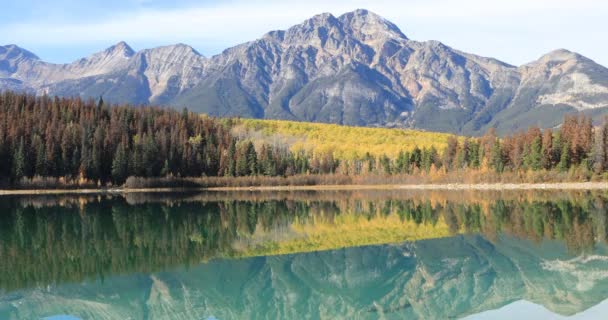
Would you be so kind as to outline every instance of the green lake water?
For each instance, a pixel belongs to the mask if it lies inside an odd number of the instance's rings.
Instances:
[[[296,192],[170,193],[114,195],[0,196],[0,319],[461,319],[558,319],[562,318],[599,319],[608,312],[608,268],[607,223],[608,192],[502,192],[326,191],[322,192]]]

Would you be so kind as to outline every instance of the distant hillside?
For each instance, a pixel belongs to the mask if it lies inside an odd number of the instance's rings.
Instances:
[[[532,126],[551,127],[557,126],[565,114],[580,111],[588,113],[598,119],[608,112],[608,69],[581,55],[565,50],[553,51],[528,64],[516,67],[494,59],[463,52],[436,41],[417,41],[410,39],[393,23],[369,11],[361,9],[338,16],[327,13],[320,14],[287,29],[269,32],[258,39],[229,48],[215,56],[205,57],[187,45],[179,44],[143,50],[136,52],[123,42],[85,58],[63,65],[44,62],[34,54],[15,45],[0,46],[0,90],[22,90],[39,94],[103,98],[109,102],[139,104],[163,104],[218,116],[292,120],[376,127],[398,127],[477,135],[495,127],[500,135]]]
[[[406,129],[373,128],[291,121],[241,119],[241,125],[237,125],[233,132],[238,136],[248,137],[271,144],[276,143],[290,146],[291,150],[296,152],[300,150],[311,151],[315,153],[333,151],[335,157],[339,159],[347,159],[362,158],[367,153],[375,157],[385,155],[395,159],[401,151],[410,150],[417,146],[421,148],[428,147],[434,147],[438,150],[443,150],[446,145],[449,134]]]

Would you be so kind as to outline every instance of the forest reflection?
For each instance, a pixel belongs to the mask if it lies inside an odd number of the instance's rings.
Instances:
[[[459,233],[480,234],[493,241],[502,233],[539,242],[549,238],[563,241],[570,251],[577,254],[592,250],[597,243],[606,242],[606,212],[608,198],[605,193],[583,192],[427,192],[402,191],[388,192],[373,191],[361,192],[329,191],[325,192],[282,192],[269,194],[256,192],[181,194],[155,194],[3,197],[0,201],[0,290],[8,291],[28,287],[79,281],[135,272],[149,273],[181,266],[194,266],[211,259],[294,253],[374,244],[400,242],[451,236]]]

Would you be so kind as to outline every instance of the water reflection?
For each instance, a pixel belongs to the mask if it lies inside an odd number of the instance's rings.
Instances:
[[[57,197],[13,197],[0,199],[0,291],[0,318],[27,319],[62,314],[99,319],[185,319],[215,317],[219,319],[261,318],[300,318],[302,314],[315,318],[439,318],[460,317],[497,308],[521,299],[540,304],[557,313],[568,315],[587,309],[608,297],[608,254],[606,250],[606,195],[601,193],[581,193],[351,192],[299,193],[278,193],[268,196],[257,193],[211,193],[207,194]]]

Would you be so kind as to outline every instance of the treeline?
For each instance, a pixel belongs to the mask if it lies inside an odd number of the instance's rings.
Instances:
[[[75,185],[121,185],[129,176],[146,177],[175,176],[188,177],[211,176],[283,175],[309,171],[307,159],[293,154],[286,149],[274,148],[269,145],[261,145],[257,151],[251,141],[239,141],[230,133],[232,119],[219,120],[201,116],[185,110],[181,112],[153,107],[106,106],[101,99],[84,101],[78,98],[52,98],[6,92],[0,95],[0,179],[7,185],[21,184],[42,185],[49,181]]]
[[[314,175],[353,176],[380,175],[407,178],[466,172],[516,173],[537,171],[564,172],[575,170],[581,173],[574,179],[589,179],[593,174],[602,175],[608,168],[608,126],[594,128],[590,118],[585,116],[567,116],[558,130],[534,128],[499,139],[492,129],[481,138],[469,138],[449,137],[445,149],[439,150],[432,146],[423,148],[407,146],[395,157],[366,155],[358,159],[338,159],[332,151],[290,151],[288,145],[273,144],[248,138],[240,138],[232,131],[239,121],[234,119],[217,119],[201,116],[185,110],[181,112],[154,107],[109,106],[100,101],[19,94],[7,92],[0,94],[0,186],[8,187],[35,188],[70,186],[90,187],[123,185],[129,177],[138,177],[135,184],[149,186],[145,179],[170,177],[158,183],[184,185],[179,179],[186,177],[255,177],[288,177]]]
[[[338,168],[345,172],[369,172],[389,174],[427,174],[431,173],[446,174],[456,171],[460,172],[469,170],[494,172],[498,174],[509,172],[545,171],[566,172],[574,169],[584,173],[580,176],[602,175],[608,168],[608,127],[605,121],[600,127],[593,127],[591,118],[581,114],[582,115],[567,115],[559,129],[541,129],[536,127],[501,138],[497,137],[493,129],[489,130],[482,138],[461,138],[454,136],[450,137],[444,150],[438,151],[433,147],[421,149],[417,147],[410,151],[403,151],[394,160],[385,155],[375,158],[368,155],[364,159],[352,161],[350,168],[347,163]]]

